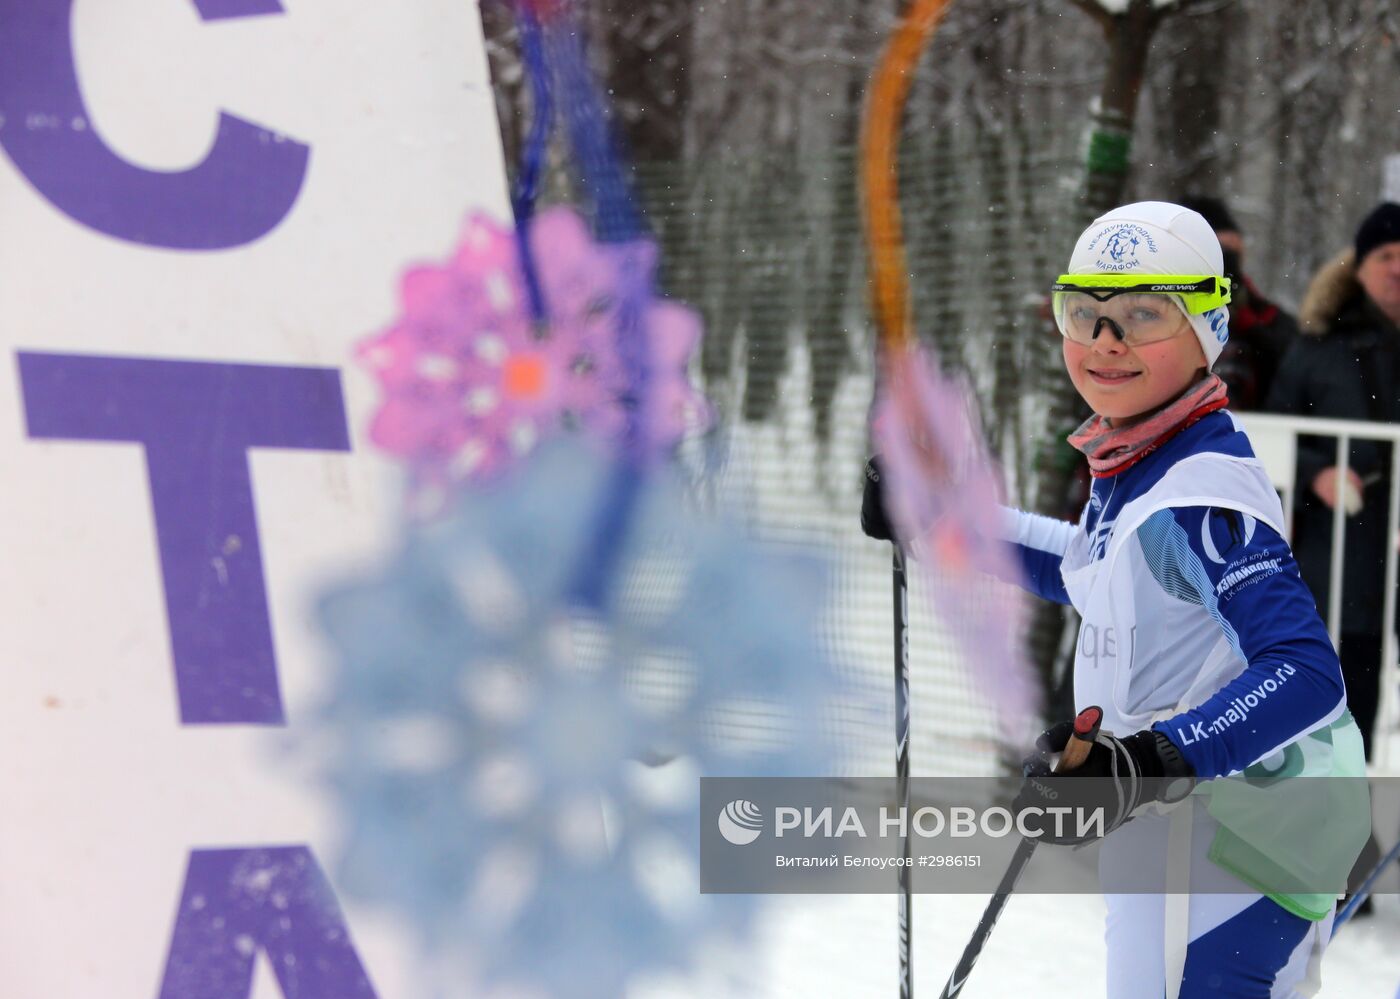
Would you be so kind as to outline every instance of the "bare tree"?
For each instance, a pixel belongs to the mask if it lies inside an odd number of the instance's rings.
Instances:
[[[1117,0],[1067,0],[1091,17],[1102,31],[1106,57],[1098,99],[1090,109],[1088,150],[1079,212],[1081,225],[1121,204],[1129,179],[1134,128],[1152,40],[1165,18],[1203,5],[1212,0]],[[1061,516],[1066,509],[1075,464],[1053,455],[1064,448],[1063,439],[1086,415],[1084,404],[1053,359],[1041,369],[1044,410],[1051,433],[1045,444],[1053,453],[1040,456],[1034,507],[1046,515]],[[1045,677],[1050,675],[1065,626],[1065,613],[1062,606],[1045,602],[1036,608],[1029,636],[1030,647]]]
[[[1244,6],[1233,1],[1199,6],[1176,19],[1169,31],[1159,33],[1149,82],[1152,135],[1150,143],[1157,153],[1153,188],[1161,198],[1221,193],[1241,147],[1227,140],[1226,105],[1236,98],[1239,61],[1247,57],[1242,41],[1247,23]]]

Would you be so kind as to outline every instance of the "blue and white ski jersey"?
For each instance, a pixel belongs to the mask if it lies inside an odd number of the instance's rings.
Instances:
[[[1019,555],[1029,589],[1043,597],[1074,605],[1082,617],[1075,663],[1076,705],[1100,704],[1105,710],[1104,728],[1121,736],[1152,725],[1174,741],[1202,780],[1238,772],[1343,715],[1345,692],[1339,664],[1320,616],[1281,533],[1282,509],[1243,431],[1226,410],[1207,415],[1119,474],[1094,480],[1090,499],[1077,526],[1018,511],[1008,511],[1007,537]]]

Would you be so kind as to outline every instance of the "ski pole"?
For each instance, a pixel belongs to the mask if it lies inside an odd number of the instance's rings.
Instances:
[[[1011,894],[1034,853],[1038,840],[1027,837],[1021,840],[1007,869],[941,995],[941,999],[952,999],[960,994],[980,954]],[[1066,745],[1055,768],[1058,774],[1078,768],[1086,760],[1101,725],[1103,714],[1101,708],[1096,706],[1083,709],[1076,718],[1073,737]]]
[[[913,999],[911,948],[912,928],[911,843],[908,831],[908,819],[910,800],[910,762],[909,757],[910,723],[908,619],[907,581],[904,552],[897,542],[893,547],[893,601],[895,682],[896,796],[906,818],[901,854],[905,862],[899,869],[899,958],[900,966],[899,989],[900,999]]]
[[[1333,923],[1332,932],[1334,936],[1338,930],[1354,913],[1356,909],[1370,894],[1374,884],[1386,867],[1400,857],[1400,842],[1398,842],[1375,866],[1337,914]]]

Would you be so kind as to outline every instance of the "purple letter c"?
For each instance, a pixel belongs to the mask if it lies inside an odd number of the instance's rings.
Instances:
[[[116,156],[94,132],[78,85],[71,36],[73,0],[0,0],[0,144],[34,188],[57,208],[81,224],[115,238],[146,245],[183,250],[217,250],[248,244],[269,232],[288,214],[300,191],[307,169],[309,147],[221,111],[215,142],[205,161],[187,170],[172,172],[143,169]],[[280,0],[193,0],[204,21],[283,13]]]

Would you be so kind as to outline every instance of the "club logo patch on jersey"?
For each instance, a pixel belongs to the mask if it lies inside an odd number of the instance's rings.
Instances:
[[[1207,558],[1217,564],[1224,565],[1228,556],[1238,557],[1241,550],[1247,547],[1252,539],[1257,525],[1255,518],[1230,509],[1212,508],[1202,521],[1201,538],[1202,548]]]
[[[1092,541],[1095,537],[1096,531],[1104,510],[1104,500],[1096,488],[1091,491],[1088,503],[1082,512],[1080,522],[1081,527]]]
[[[1089,540],[1090,562],[1098,561],[1104,558],[1116,523],[1116,518],[1098,524],[1091,530]]]
[[[1158,251],[1158,245],[1148,230],[1140,225],[1125,222],[1111,224],[1094,235],[1088,246],[1089,252],[1099,254],[1094,265],[1103,271],[1127,271],[1142,265],[1141,256],[1145,254],[1155,255]]]

